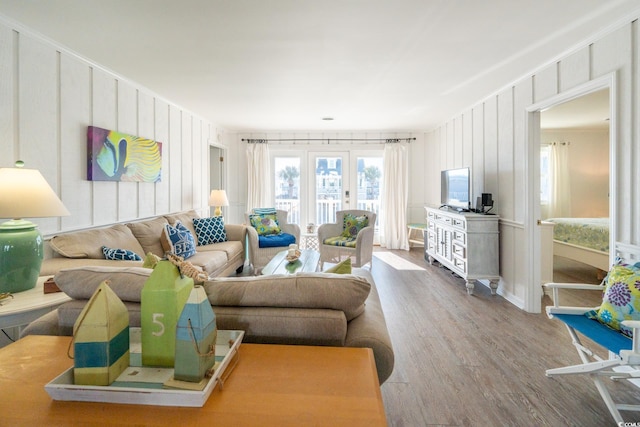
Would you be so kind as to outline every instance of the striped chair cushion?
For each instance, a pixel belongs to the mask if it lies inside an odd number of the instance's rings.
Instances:
[[[330,237],[325,239],[323,243],[327,245],[347,247],[354,248],[356,247],[356,239],[349,237],[338,236],[334,237]]]

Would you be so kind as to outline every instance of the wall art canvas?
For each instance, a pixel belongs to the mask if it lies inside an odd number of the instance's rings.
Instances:
[[[161,178],[162,156],[162,143],[144,138],[121,133],[89,125],[87,132],[88,148],[88,163],[87,176],[88,180],[99,181],[159,182]]]

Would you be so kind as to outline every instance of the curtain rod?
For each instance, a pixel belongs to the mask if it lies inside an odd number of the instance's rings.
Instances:
[[[249,143],[285,142],[307,142],[316,141],[327,142],[328,145],[332,142],[346,141],[353,142],[372,142],[374,141],[388,143],[398,143],[402,141],[406,141],[409,142],[417,139],[414,137],[406,137],[404,138],[335,138],[304,138],[282,139],[241,139],[241,141],[245,141]]]

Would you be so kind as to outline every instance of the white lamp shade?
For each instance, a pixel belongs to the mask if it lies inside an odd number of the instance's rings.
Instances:
[[[0,168],[0,218],[30,218],[66,216],[70,213],[38,170],[21,168]]]
[[[209,201],[209,205],[215,207],[226,206],[230,205],[225,190],[212,190],[210,196]]]

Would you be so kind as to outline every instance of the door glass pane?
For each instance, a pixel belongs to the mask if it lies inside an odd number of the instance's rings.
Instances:
[[[283,210],[289,212],[287,223],[291,223],[300,224],[300,158],[296,157],[277,157],[274,159],[275,181],[275,199],[276,209]]]
[[[379,218],[379,213],[381,193],[381,186],[383,170],[383,157],[357,157],[357,178],[356,209],[371,211],[376,213],[376,218]]]
[[[316,201],[316,221],[318,225],[322,224],[335,222],[336,218],[336,211],[341,210],[342,206],[343,180],[342,157],[317,156],[316,159],[315,169]]]

